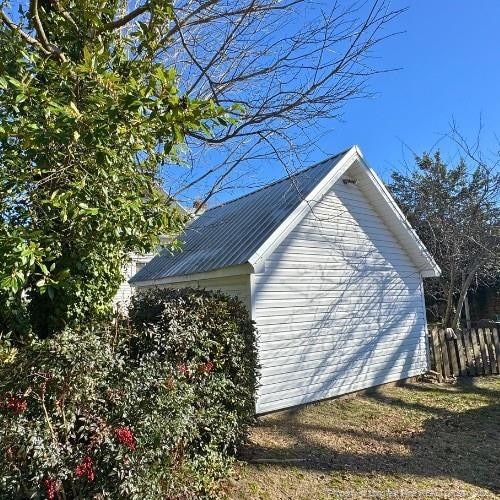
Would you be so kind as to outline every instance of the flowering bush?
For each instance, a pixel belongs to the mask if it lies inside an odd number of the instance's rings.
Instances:
[[[225,475],[253,417],[256,375],[255,329],[239,301],[209,292],[185,290],[176,292],[154,291],[136,299],[131,311],[132,326],[94,327],[64,332],[51,339],[33,339],[18,348],[14,356],[0,364],[0,498],[105,499],[209,498],[217,496],[219,479]]]

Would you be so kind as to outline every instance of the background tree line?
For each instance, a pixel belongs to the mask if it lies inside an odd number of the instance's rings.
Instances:
[[[453,124],[449,136],[460,158],[453,165],[447,164],[439,151],[432,154],[425,153],[415,158],[416,164],[408,173],[394,172],[391,177],[390,189],[410,222],[441,268],[442,274],[440,278],[426,279],[425,284],[426,301],[430,319],[454,328],[459,325],[467,292],[497,282],[500,275],[500,156],[497,152],[487,156],[481,151],[479,137],[473,144],[467,141]]]

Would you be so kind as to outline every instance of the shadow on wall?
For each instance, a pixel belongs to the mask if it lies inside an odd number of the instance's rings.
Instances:
[[[393,410],[407,412],[422,412],[430,417],[424,421],[423,430],[414,432],[387,432],[387,428],[378,431],[376,426],[355,428],[343,425],[334,414],[336,401],[323,410],[332,417],[314,418],[322,404],[281,412],[261,419],[259,426],[266,432],[279,434],[281,440],[276,447],[267,445],[273,440],[266,439],[266,447],[250,446],[243,452],[243,459],[261,464],[271,463],[275,467],[300,469],[321,472],[345,471],[367,474],[414,475],[428,478],[439,477],[452,477],[500,494],[500,458],[499,454],[500,432],[500,391],[470,387],[464,382],[454,394],[458,397],[462,394],[472,392],[486,397],[489,402],[486,406],[458,413],[449,411],[444,407],[427,406],[421,402],[407,401],[375,389],[366,394],[364,399],[381,404],[372,409],[377,412],[384,411],[384,407]],[[426,391],[439,398],[439,392],[450,390],[409,384],[404,389],[410,391]],[[356,452],[350,446],[337,445],[342,438],[359,441]],[[278,445],[289,440],[293,446],[283,447]],[[365,417],[371,407],[364,406]],[[316,426],[318,420],[322,423]]]
[[[252,292],[256,294],[257,322],[260,333],[260,359],[263,385],[258,393],[264,410],[278,400],[289,406],[310,400],[306,394],[314,394],[317,399],[411,376],[424,371],[426,362],[424,316],[419,273],[358,188],[340,186],[338,196],[330,195],[316,206],[311,214],[286,239],[266,263],[266,272],[260,276]],[[304,245],[307,249],[309,261],[297,251]]]

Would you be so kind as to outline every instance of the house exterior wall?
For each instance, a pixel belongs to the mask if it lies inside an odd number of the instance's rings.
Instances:
[[[131,261],[124,266],[122,272],[123,276],[123,280],[114,298],[113,302],[116,307],[125,307],[128,303],[132,295],[133,291],[132,287],[129,285],[128,281],[136,272],[136,267],[135,262]]]
[[[115,308],[126,310],[134,291],[133,287],[127,282],[131,277],[139,271],[139,269],[152,259],[155,255],[151,253],[152,254],[132,254],[128,263],[124,265],[122,273],[123,275],[123,280],[113,300]]]
[[[381,216],[375,212],[359,185],[345,184],[340,180],[291,232],[266,261],[263,272],[251,275],[252,315],[258,326],[261,378],[256,412],[262,413],[350,392],[423,373],[427,369],[426,326],[422,280],[419,272]]]
[[[149,288],[183,288],[187,287],[198,288],[203,288],[209,290],[217,291],[218,290],[227,295],[238,297],[245,305],[250,312],[250,285],[249,274],[243,275],[223,276],[215,278],[190,280],[182,281],[177,281],[173,283],[165,284],[152,285],[144,287],[138,288],[138,290]]]

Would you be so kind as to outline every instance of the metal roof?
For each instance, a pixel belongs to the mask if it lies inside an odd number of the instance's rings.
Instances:
[[[288,176],[263,187],[258,190],[209,209],[191,223],[180,237],[183,242],[181,251],[175,253],[165,250],[155,257],[130,279],[130,283],[158,280],[171,277],[205,272],[245,263],[272,233],[331,170],[335,167],[346,151],[313,166]]]

